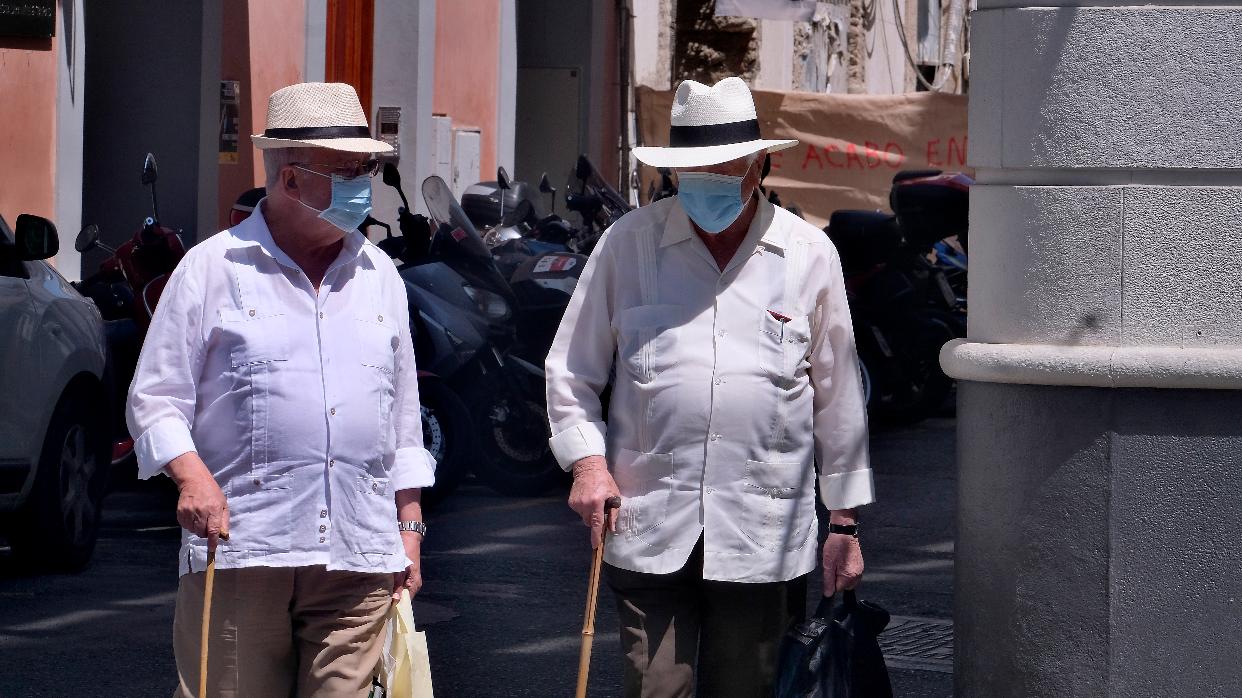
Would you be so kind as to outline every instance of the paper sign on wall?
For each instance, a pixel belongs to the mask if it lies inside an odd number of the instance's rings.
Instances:
[[[224,80],[220,84],[219,156],[218,160],[219,164],[237,164],[239,160],[238,144],[239,124],[239,98],[240,88],[239,81]]]

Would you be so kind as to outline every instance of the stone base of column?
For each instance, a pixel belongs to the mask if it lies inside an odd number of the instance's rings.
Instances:
[[[961,696],[1233,696],[1242,684],[1242,535],[1242,392],[1037,386],[964,381],[959,386],[959,530],[956,551],[956,695]]]

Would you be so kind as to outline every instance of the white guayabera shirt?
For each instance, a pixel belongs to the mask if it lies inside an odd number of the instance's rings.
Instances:
[[[868,504],[874,498],[861,379],[838,253],[822,231],[762,199],[745,241],[723,272],[694,231],[676,196],[630,212],[607,231],[584,270],[546,363],[551,445],[563,468],[588,455],[605,455],[623,498],[616,536],[609,539],[605,557],[610,564],[637,572],[668,573],[681,569],[701,534],[704,540],[704,577],[713,580],[748,582],[784,581],[810,572],[818,562],[815,507],[816,463],[822,501],[831,510]],[[599,397],[615,367],[615,379],[606,426]]]
[[[147,335],[130,392],[127,419],[136,444],[140,478],[150,478],[180,454],[196,450],[223,489],[229,507],[230,541],[219,543],[217,567],[326,565],[331,570],[398,572],[408,564],[396,525],[395,490],[433,485],[435,462],[423,447],[420,408],[404,286],[390,258],[356,232],[348,234],[341,253],[327,270],[318,292],[297,265],[275,244],[258,205],[248,220],[193,247],[169,279]],[[179,573],[206,569],[206,540],[183,531]]]

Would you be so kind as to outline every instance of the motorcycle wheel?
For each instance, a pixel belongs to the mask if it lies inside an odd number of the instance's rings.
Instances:
[[[934,414],[941,406],[953,387],[953,380],[943,373],[939,361],[940,351],[945,344],[958,337],[950,321],[935,312],[918,318],[907,339],[909,345],[898,352],[898,364],[893,376],[888,376],[884,390],[874,400],[875,417],[884,422],[897,425],[914,424]]]
[[[419,382],[419,393],[422,416],[422,428],[425,447],[436,461],[435,482],[431,488],[422,488],[421,503],[424,509],[432,509],[452,494],[460,485],[467,475],[470,449],[469,436],[474,430],[469,412],[460,399],[439,380],[424,379]]]
[[[481,481],[496,492],[509,496],[537,496],[567,481],[568,475],[560,467],[552,453],[548,443],[549,435],[546,408],[530,400],[518,405],[507,404],[503,397],[493,402],[482,404],[476,413],[475,421],[481,433],[480,446],[483,455],[476,463],[474,471]]]

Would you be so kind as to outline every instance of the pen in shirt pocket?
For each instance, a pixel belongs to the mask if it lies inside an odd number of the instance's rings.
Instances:
[[[783,344],[786,324],[791,321],[791,318],[774,310],[769,309],[769,314],[780,323],[781,327],[780,340]]]

